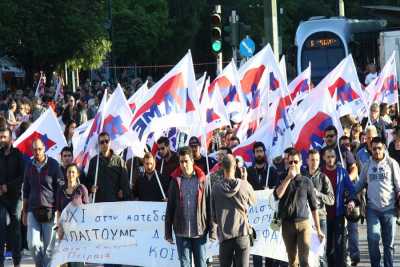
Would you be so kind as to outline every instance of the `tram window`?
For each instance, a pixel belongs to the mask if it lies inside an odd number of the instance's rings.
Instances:
[[[318,82],[330,71],[346,56],[344,46],[342,42],[337,35],[330,32],[320,32],[312,35],[306,40],[302,48],[301,55],[301,68],[305,69],[308,65],[310,61],[312,70],[311,70],[313,82]]]

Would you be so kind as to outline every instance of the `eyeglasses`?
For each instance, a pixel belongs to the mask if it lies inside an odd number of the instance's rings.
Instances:
[[[101,141],[98,143],[102,144],[100,145],[107,144],[111,141],[107,139],[103,140],[99,140]]]
[[[293,160],[288,162],[289,165],[296,164],[296,165],[300,162],[296,160]]]
[[[378,151],[379,149],[379,151],[383,150],[383,147],[372,147],[373,152],[374,151]]]
[[[158,150],[161,151],[165,150],[167,148],[165,147],[159,147]]]

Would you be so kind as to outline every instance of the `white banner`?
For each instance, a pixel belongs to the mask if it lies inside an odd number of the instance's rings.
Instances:
[[[70,204],[64,210],[61,217],[64,233],[64,237],[54,248],[51,266],[55,266],[68,262],[107,263],[146,266],[179,266],[176,246],[170,244],[164,240],[164,216],[166,203],[160,202],[149,202],[131,201],[129,202],[114,202],[89,204],[77,207]],[[269,227],[276,204],[273,200],[271,189],[262,191],[256,191],[257,197],[257,204],[249,210],[249,220],[256,230],[257,234],[257,239],[251,250],[251,254],[287,261],[286,250],[280,232],[273,231]],[[208,242],[207,247],[207,255],[211,256],[218,255],[218,242]],[[314,244],[314,252],[316,247]]]

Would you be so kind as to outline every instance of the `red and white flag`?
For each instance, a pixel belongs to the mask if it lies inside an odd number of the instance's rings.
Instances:
[[[338,130],[339,136],[341,136],[343,132],[339,119],[339,115],[335,99],[332,96],[330,91],[326,87],[324,83],[321,83],[309,93],[299,105],[296,112],[293,117],[294,125],[292,132],[292,136],[294,136],[294,147],[302,153],[304,159],[308,154],[309,149],[313,148],[319,150],[323,147],[324,141],[324,131],[327,126],[334,125]]]
[[[170,127],[183,126],[190,127],[197,122],[192,120],[200,117],[192,114],[198,112],[199,98],[197,92],[196,84],[191,54],[190,50],[181,61],[159,81],[153,86],[149,90],[142,98],[141,104],[138,104],[131,123],[132,137],[135,141],[141,143],[144,147],[148,135],[155,131],[161,131]]]
[[[386,63],[378,77],[373,80],[365,89],[365,96],[368,107],[374,102],[381,103],[386,103],[390,105],[394,104],[398,102],[398,82],[396,68],[396,53],[394,50],[391,56]]]
[[[340,117],[351,114],[355,116],[359,116],[365,106],[362,89],[357,74],[353,59],[351,55],[349,55],[340,62],[317,86],[329,92],[336,109]]]
[[[102,130],[103,126],[104,119],[107,100],[107,90],[105,90],[102,100],[100,104],[97,112],[93,120],[89,123],[85,124],[85,130],[83,131],[83,125],[81,131],[75,130],[73,138],[74,157],[75,157],[74,161],[81,169],[88,170],[89,164],[90,159],[98,153],[98,137]]]
[[[311,78],[311,66],[310,64],[307,68],[294,79],[290,82],[288,86],[288,90],[290,95],[290,97],[293,103],[294,104],[298,103],[301,100],[310,92],[311,88],[310,84]]]
[[[137,105],[141,102],[141,100],[145,93],[149,90],[148,86],[148,82],[146,79],[146,82],[140,87],[138,89],[127,101],[132,113],[135,113]]]
[[[127,147],[135,144],[129,135],[130,123],[132,119],[132,113],[122,88],[119,83],[118,84],[112,95],[111,95],[106,104],[103,113],[103,121],[102,126],[100,131],[108,133],[110,137],[111,143],[111,147],[115,153],[120,153]]]
[[[29,158],[33,156],[32,146],[32,142],[37,139],[42,140],[45,146],[46,154],[54,159],[59,160],[59,155],[61,151],[67,144],[66,140],[60,125],[55,114],[51,108],[48,108],[46,112],[41,115],[17,140],[13,143],[14,147],[18,148],[23,154]]]
[[[224,104],[226,107],[231,119],[238,123],[242,121],[243,117],[246,112],[248,108],[246,103],[246,99],[241,88],[240,83],[238,79],[238,72],[233,58],[231,61],[215,79],[210,85],[208,89],[209,95],[212,96],[213,92],[217,90],[220,91]]]
[[[43,71],[40,71],[40,75],[38,83],[36,89],[35,93],[35,97],[43,96],[45,93],[46,77]]]

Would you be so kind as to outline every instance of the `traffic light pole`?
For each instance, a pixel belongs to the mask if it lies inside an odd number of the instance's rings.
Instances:
[[[266,40],[266,44],[270,43],[274,52],[275,56],[278,57],[279,55],[279,45],[278,32],[277,11],[277,1],[275,0],[264,0],[264,27]]]
[[[235,64],[237,64],[237,53],[238,37],[238,25],[239,17],[236,12],[236,10],[232,10],[231,17],[230,15],[229,20],[231,28],[231,37],[232,53]]]
[[[216,55],[216,62],[217,64],[216,73],[217,77],[222,71],[223,67],[223,59],[222,52],[221,52],[217,54]]]

